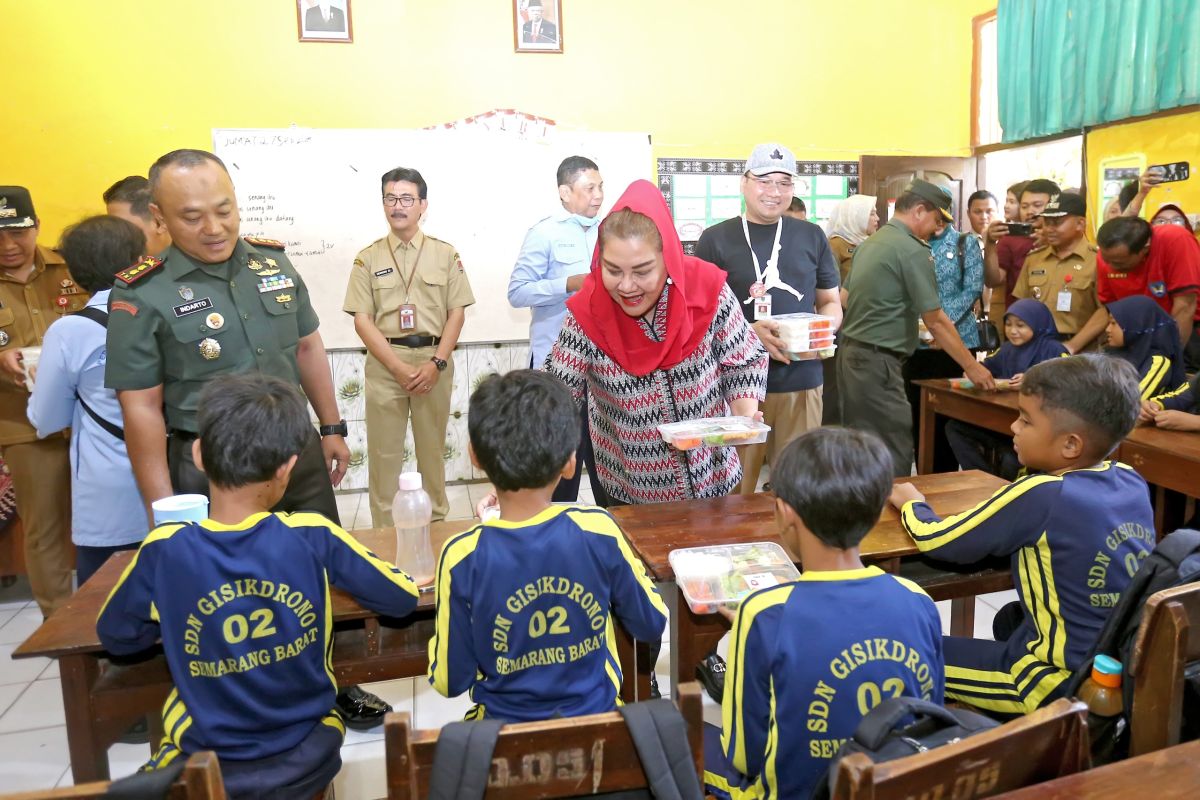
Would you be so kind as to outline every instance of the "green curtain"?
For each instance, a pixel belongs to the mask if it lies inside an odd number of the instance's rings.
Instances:
[[[1200,0],[999,0],[997,14],[998,104],[1004,142],[1020,141],[1200,102]]]

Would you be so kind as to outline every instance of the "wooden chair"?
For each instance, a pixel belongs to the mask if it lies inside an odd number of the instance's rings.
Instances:
[[[1141,624],[1136,637],[1128,669],[1133,678],[1133,705],[1130,716],[1131,733],[1130,756],[1136,756],[1178,744],[1180,740],[1184,692],[1184,671],[1187,664],[1200,659],[1200,582],[1157,592],[1147,600]]]
[[[501,732],[494,752],[487,795],[490,800],[538,800],[642,788],[648,785],[632,740],[621,715],[616,711],[579,717],[506,725]],[[428,796],[438,730],[412,730],[409,713],[390,713],[385,719],[385,733],[388,800],[414,800]],[[698,683],[687,683],[680,687],[678,704],[687,726],[689,743],[698,776],[702,777],[703,761],[701,697]]]
[[[169,795],[170,800],[227,800],[217,757],[214,753],[206,751],[196,753],[189,757],[179,778],[172,786]],[[111,784],[107,781],[99,781],[75,786],[3,796],[3,800],[90,800],[103,797]]]
[[[1081,702],[1061,699],[1024,717],[953,744],[892,761],[875,764],[863,753],[848,756],[839,763],[833,800],[888,800],[892,798],[983,798],[1091,768],[1087,723],[1087,706]]]

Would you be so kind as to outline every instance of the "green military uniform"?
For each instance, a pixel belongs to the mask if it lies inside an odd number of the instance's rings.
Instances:
[[[72,594],[72,571],[69,440],[65,435],[53,435],[41,441],[26,415],[30,393],[23,387],[0,380],[0,453],[6,462],[14,484],[18,512],[23,522],[25,562],[33,594],[44,616],[48,616]],[[24,283],[14,280],[6,270],[0,270],[0,352],[23,347],[40,347],[51,323],[84,307],[90,296],[75,284],[61,255],[39,245],[34,255],[34,271]]]
[[[1034,249],[1027,256],[1013,291],[1014,297],[1038,299],[1050,310],[1059,333],[1065,339],[1079,332],[1101,305],[1097,296],[1096,280],[1097,266],[1097,248],[1082,237],[1070,251],[1061,258],[1056,255],[1053,248],[1045,246]]]
[[[431,360],[451,310],[474,304],[474,297],[458,254],[452,245],[418,231],[407,244],[391,233],[362,250],[353,262],[343,309],[350,314],[367,313],[391,346],[394,354],[406,364],[418,368]],[[453,380],[452,358],[429,393],[410,395],[378,359],[368,353],[365,370],[366,420],[368,435],[369,496],[374,527],[391,526],[391,506],[404,460],[404,441],[411,414],[415,455],[424,486],[433,503],[433,521],[444,519],[449,509],[445,488],[444,446]],[[411,327],[405,329],[400,307],[408,305],[416,308]]]
[[[848,299],[842,329],[842,346],[837,365],[843,424],[848,427],[873,431],[883,438],[893,456],[896,476],[909,476],[913,457],[912,420],[901,371],[903,362],[916,348],[918,341],[918,316],[940,308],[933,257],[927,243],[915,236],[905,224],[893,218],[855,250],[847,287]]]
[[[229,261],[217,264],[200,263],[173,246],[159,259],[149,258],[119,273],[110,299],[106,385],[115,390],[138,390],[163,386],[165,420],[170,433],[168,457],[174,491],[207,493],[207,480],[192,466],[190,449],[197,430],[196,415],[199,396],[206,382],[220,375],[256,371],[300,385],[300,373],[296,358],[299,340],[317,330],[319,321],[302,278],[284,254],[281,242],[248,238],[237,243]],[[338,522],[337,508],[315,428],[312,441],[302,454],[278,510],[319,512]]]

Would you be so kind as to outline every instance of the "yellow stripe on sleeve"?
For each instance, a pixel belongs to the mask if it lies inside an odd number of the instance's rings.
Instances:
[[[1151,361],[1151,366],[1140,380],[1139,385],[1142,400],[1150,399],[1155,393],[1170,367],[1170,360],[1160,355],[1153,355]]]
[[[151,531],[139,546],[133,557],[110,592],[97,615],[97,619],[103,615],[109,603],[134,570],[144,548],[151,544],[169,539],[175,533],[185,526],[179,523],[171,523],[158,527]]]
[[[1160,401],[1166,399],[1177,397],[1185,392],[1190,388],[1190,381],[1185,381],[1175,389],[1154,396],[1151,399],[1155,401]]]
[[[444,546],[439,560],[436,582],[435,634],[429,643],[429,663],[428,674],[436,691],[445,696],[449,696],[449,647],[451,604],[452,572],[455,567],[475,550],[482,530],[481,525],[473,529],[448,540]]]
[[[301,512],[297,513],[275,515],[288,527],[304,527],[323,528],[357,554],[391,582],[415,598],[419,598],[419,590],[410,578],[393,564],[378,557],[353,536],[320,514]]]
[[[905,504],[901,512],[902,523],[922,552],[933,550],[945,545],[987,522],[1004,508],[1027,493],[1050,483],[1061,482],[1061,476],[1040,474],[1021,478],[999,490],[989,498],[974,508],[957,515],[953,515],[936,522],[922,522],[913,511],[915,500]]]
[[[581,529],[591,533],[612,537],[616,542],[622,556],[631,569],[638,583],[655,608],[666,617],[668,612],[661,596],[650,579],[644,563],[631,549],[623,532],[613,518],[605,512],[569,510],[568,515]]]

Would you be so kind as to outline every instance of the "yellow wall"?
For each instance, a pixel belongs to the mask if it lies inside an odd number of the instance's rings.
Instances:
[[[101,209],[98,195],[117,177],[142,173],[159,154],[178,147],[210,148],[212,127],[284,127],[414,128],[456,119],[494,108],[514,108],[554,119],[565,128],[651,131],[656,156],[743,157],[757,140],[778,139],[792,146],[800,158],[856,158],[862,153],[968,154],[972,16],[994,8],[996,0],[927,0],[918,4],[891,0],[758,0],[645,0],[631,4],[594,0],[564,0],[564,55],[513,54],[510,5],[502,0],[352,0],[354,44],[299,43],[293,2],[285,0],[0,0],[5,69],[0,130],[0,182],[29,185],[44,223],[42,241],[53,241],[64,224]],[[504,188],[489,186],[484,167],[477,187],[460,187],[496,201]]]
[[[1191,162],[1191,180],[1160,185],[1150,193],[1142,210],[1142,216],[1148,219],[1165,203],[1176,203],[1188,214],[1200,213],[1200,110],[1188,113],[1111,126],[1088,133],[1086,141],[1087,171],[1089,190],[1089,214],[1092,219],[1101,211],[1097,202],[1102,188],[1100,165],[1106,159],[1129,155],[1143,154],[1145,166],[1181,161]]]

